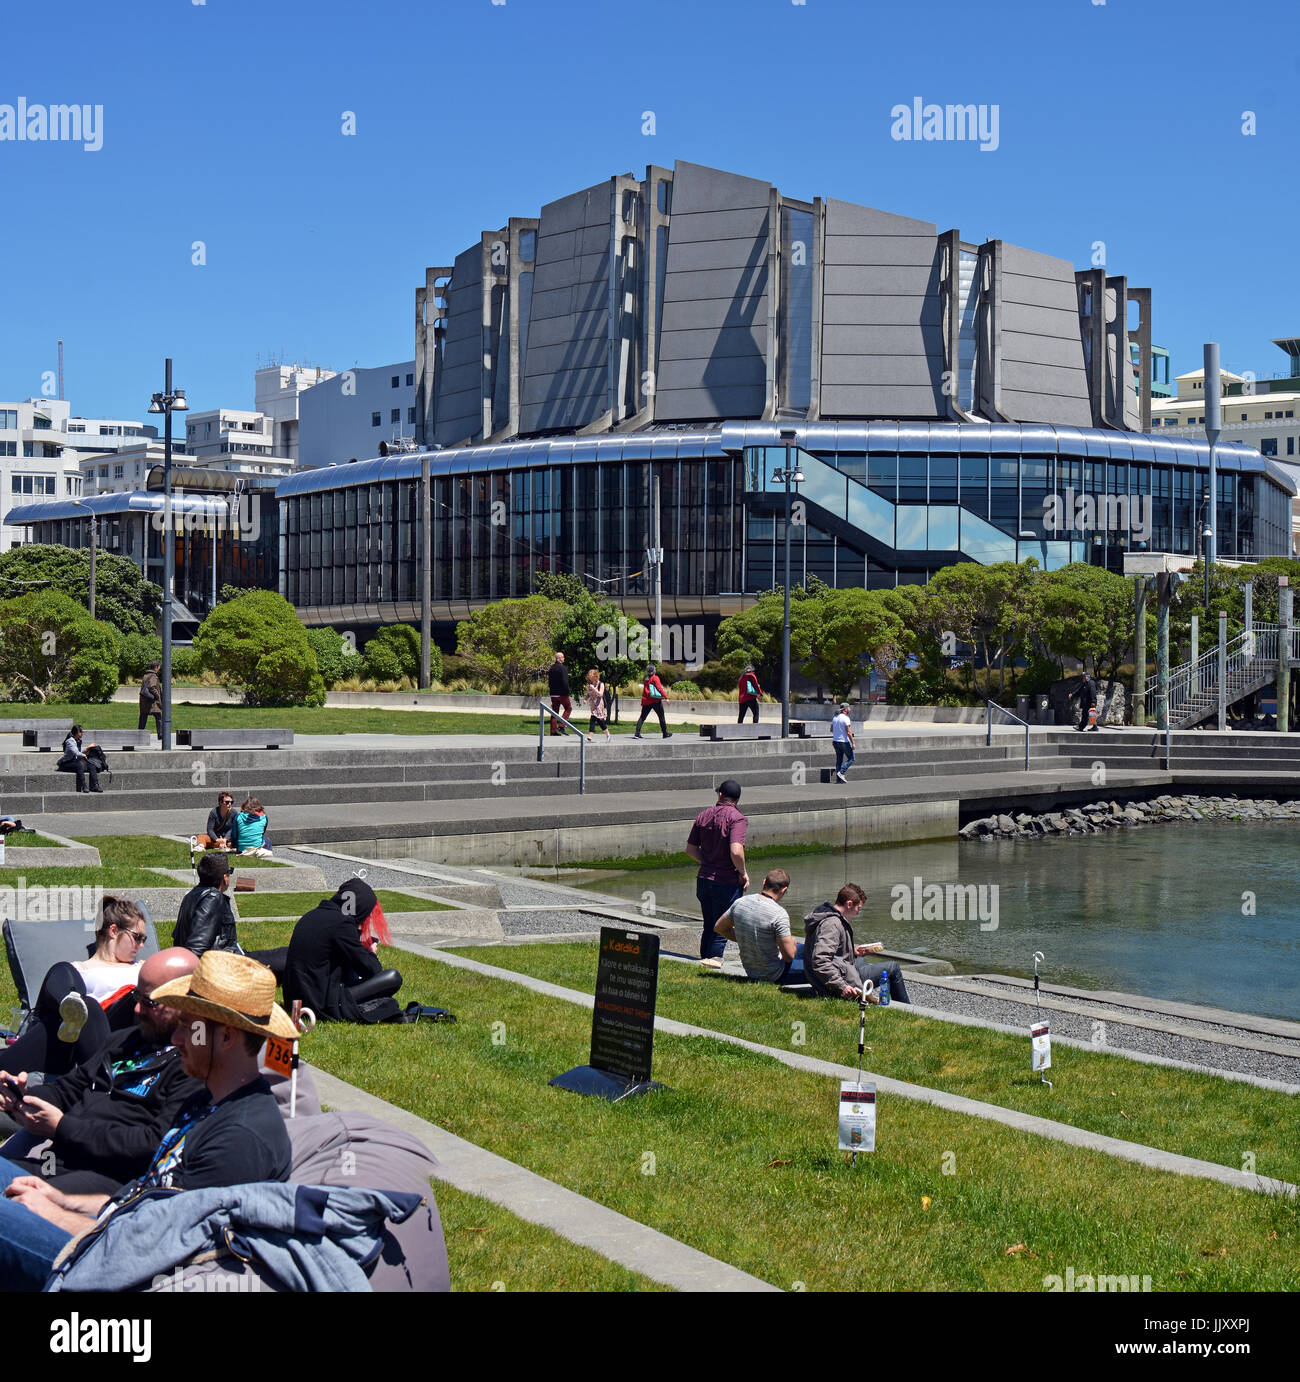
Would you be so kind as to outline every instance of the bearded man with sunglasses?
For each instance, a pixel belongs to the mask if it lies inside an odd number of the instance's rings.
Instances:
[[[187,949],[173,948],[158,952],[141,965],[135,995],[136,1026],[114,1033],[96,1054],[51,1085],[29,1085],[27,1072],[17,1075],[14,1088],[0,1085],[0,1106],[23,1130],[0,1149],[0,1157],[32,1173],[41,1173],[52,1186],[66,1193],[111,1193],[142,1174],[181,1105],[201,1090],[201,1082],[185,1073],[171,1036],[180,1016],[176,1010],[153,1001],[152,994],[162,984],[189,976],[199,959]],[[48,1152],[37,1154],[39,1147],[48,1144]]]

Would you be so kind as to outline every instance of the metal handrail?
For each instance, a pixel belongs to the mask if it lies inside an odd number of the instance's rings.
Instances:
[[[992,712],[995,708],[1017,724],[1023,726],[1025,733],[1025,770],[1029,771],[1030,745],[1030,727],[1028,722],[1022,720],[1004,707],[993,702],[986,697],[986,746],[991,747],[992,725]]]
[[[544,761],[545,734],[546,715],[548,714],[573,731],[579,737],[580,767],[579,788],[580,794],[585,794],[585,734],[570,721],[543,701],[539,700],[539,740],[537,758],[539,763]]]

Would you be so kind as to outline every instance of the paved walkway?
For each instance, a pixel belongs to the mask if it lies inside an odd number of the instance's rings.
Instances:
[[[1213,1180],[1232,1187],[1295,1197],[1300,1188],[1286,1181],[1249,1174],[1230,1167],[1103,1135],[1062,1123],[961,1096],[897,1080],[872,1072],[864,1072],[864,1078],[875,1083],[878,1092],[930,1104],[954,1113],[981,1118],[1059,1142],[1140,1164],[1152,1169]],[[856,1069],[658,1016],[654,1028],[671,1036],[703,1036],[765,1055],[793,1068],[841,1080],[858,1078]],[[452,966],[515,984],[590,1009],[594,1004],[593,995],[407,941],[408,949]]]
[[[527,1221],[551,1230],[560,1236],[651,1279],[679,1290],[713,1292],[752,1291],[771,1292],[781,1289],[551,1181],[312,1066],[312,1074],[323,1103],[334,1109],[367,1112],[408,1132],[424,1143],[439,1160],[432,1177],[467,1193],[485,1198]]]

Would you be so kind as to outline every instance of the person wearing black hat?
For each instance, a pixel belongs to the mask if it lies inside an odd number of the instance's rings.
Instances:
[[[701,963],[710,968],[721,968],[727,940],[714,932],[715,923],[747,889],[749,880],[745,862],[744,846],[748,821],[737,805],[742,789],[735,779],[726,779],[718,789],[716,803],[699,814],[692,827],[685,847],[688,856],[700,864],[697,877],[696,894],[701,906],[702,930],[700,949]]]
[[[295,926],[288,949],[282,986],[287,1005],[299,1000],[320,1019],[368,1024],[414,1019],[403,1013],[394,997],[403,982],[399,971],[383,968],[377,956],[378,941],[373,937],[363,941],[362,929],[379,904],[374,891],[361,879],[353,878],[343,883],[334,895],[303,916]]]

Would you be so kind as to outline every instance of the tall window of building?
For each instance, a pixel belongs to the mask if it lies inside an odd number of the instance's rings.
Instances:
[[[0,456],[16,457],[17,452],[17,447],[16,442],[12,441],[0,442]]]
[[[122,479],[124,475],[124,465],[118,464],[113,466],[113,479]]]
[[[408,372],[405,377],[405,383],[408,387],[413,386],[414,378],[414,374]]]
[[[1261,438],[1260,445],[1260,451],[1262,455],[1270,457],[1276,457],[1278,453],[1278,442],[1277,438]]]
[[[381,413],[377,411],[371,413],[371,427],[377,427],[381,425]]]
[[[0,409],[0,429],[17,429],[17,410],[10,410]]]
[[[395,375],[391,377],[391,387],[395,388],[399,387],[399,375]]]
[[[408,407],[407,412],[407,423],[413,425],[415,422],[415,407]]]
[[[1286,454],[1289,456],[1295,454],[1295,436],[1288,436],[1287,441]]]
[[[400,424],[401,412],[400,408],[394,408],[390,410],[390,422],[393,424]]]

